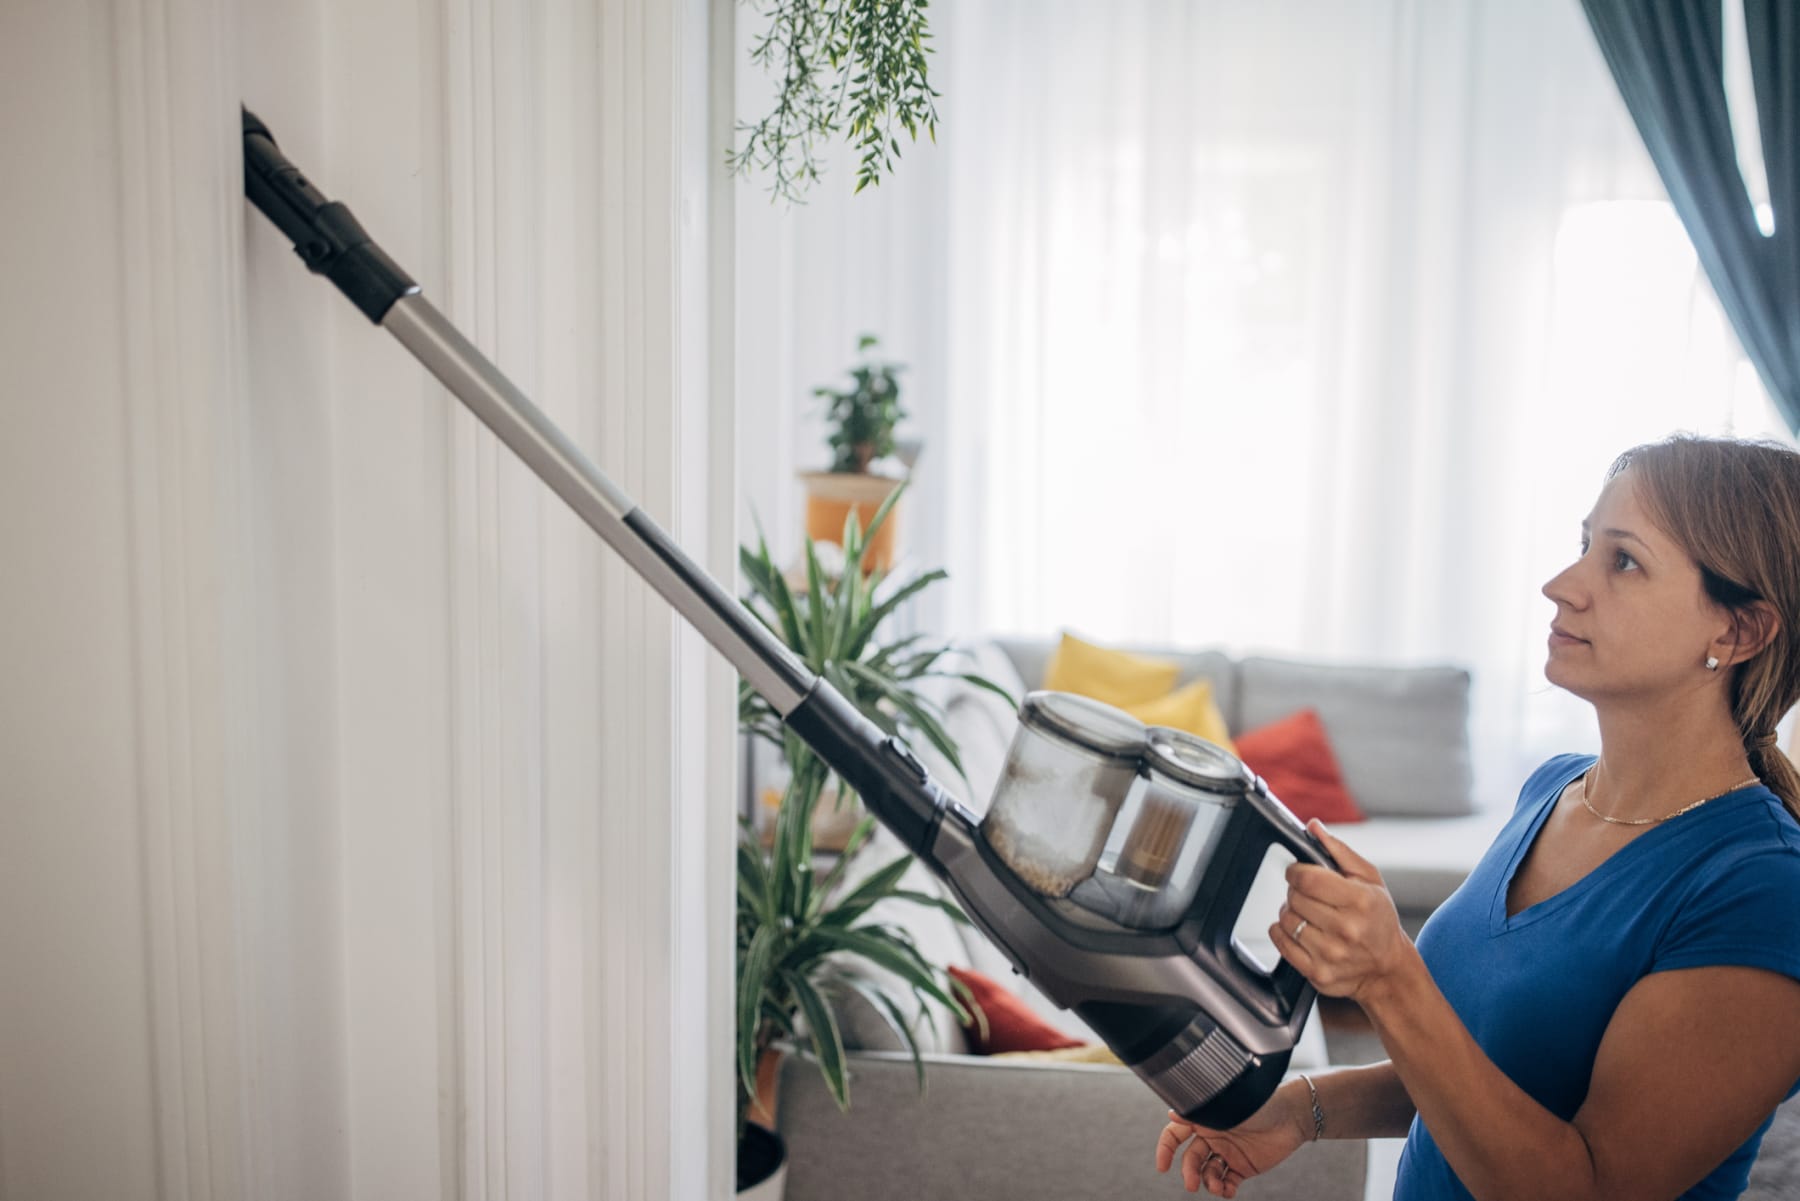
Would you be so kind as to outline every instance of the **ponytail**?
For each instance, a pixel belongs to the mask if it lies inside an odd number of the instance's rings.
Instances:
[[[1777,795],[1788,810],[1800,820],[1800,771],[1777,744],[1777,736],[1773,731],[1747,740],[1746,749],[1753,769],[1767,787]]]

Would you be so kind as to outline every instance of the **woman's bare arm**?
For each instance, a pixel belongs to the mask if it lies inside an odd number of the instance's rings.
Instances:
[[[1800,982],[1759,968],[1706,967],[1652,974],[1628,992],[1603,1036],[1586,1101],[1573,1120],[1565,1123],[1525,1095],[1477,1046],[1425,973],[1417,977],[1374,1004],[1369,1013],[1426,1125],[1458,1177],[1477,1198],[1674,1198],[1698,1182],[1750,1136],[1800,1077]]]
[[[1406,1136],[1416,1110],[1392,1062],[1384,1061],[1370,1066],[1334,1070],[1325,1074],[1309,1074],[1317,1090],[1325,1124],[1324,1137],[1330,1139],[1360,1139]],[[1304,1127],[1310,1131],[1312,1124],[1310,1113],[1311,1100],[1303,1081],[1294,1081],[1282,1087],[1291,1093],[1290,1102],[1303,1117]]]

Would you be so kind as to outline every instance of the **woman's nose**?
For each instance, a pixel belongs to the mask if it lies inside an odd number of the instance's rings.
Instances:
[[[1542,594],[1554,602],[1576,608],[1581,608],[1580,599],[1583,594],[1579,586],[1578,572],[1582,561],[1578,559],[1549,580],[1541,587]]]

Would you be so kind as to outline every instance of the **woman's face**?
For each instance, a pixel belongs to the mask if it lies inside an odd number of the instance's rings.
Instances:
[[[1588,700],[1663,695],[1705,684],[1704,662],[1715,639],[1730,632],[1730,616],[1706,596],[1699,568],[1671,537],[1655,525],[1640,503],[1632,471],[1628,468],[1609,481],[1581,530],[1581,557],[1545,585],[1542,592],[1556,605],[1545,671],[1550,682]]]

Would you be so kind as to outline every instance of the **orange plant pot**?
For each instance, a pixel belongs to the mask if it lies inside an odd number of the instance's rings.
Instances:
[[[748,1120],[763,1126],[770,1130],[778,1130],[778,1094],[782,1053],[778,1048],[770,1047],[762,1052],[757,1064],[757,1086],[756,1095],[750,1099],[747,1115]]]
[[[807,472],[800,475],[807,487],[806,532],[811,541],[841,544],[845,524],[852,509],[857,511],[858,526],[866,533],[870,522],[878,508],[903,481],[895,478],[870,474]],[[901,504],[896,504],[865,548],[863,559],[864,573],[890,570],[894,560]]]

